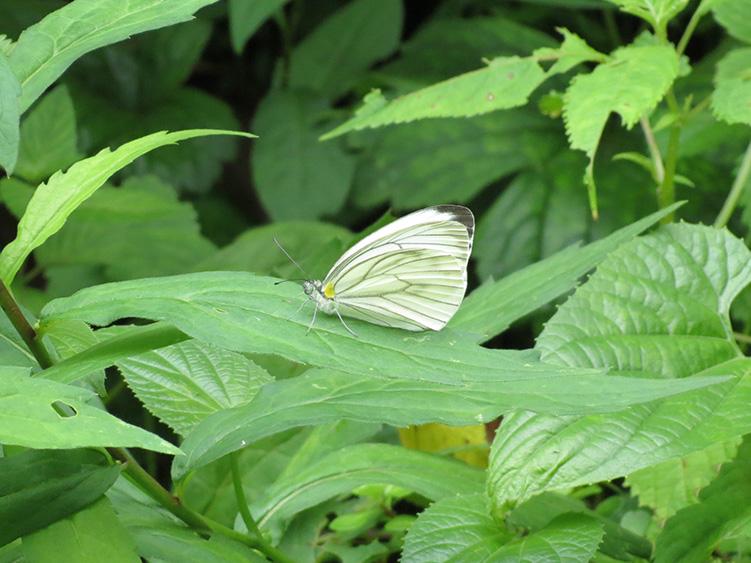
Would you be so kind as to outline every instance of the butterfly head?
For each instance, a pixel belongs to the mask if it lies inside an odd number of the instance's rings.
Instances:
[[[303,289],[305,294],[310,297],[317,291],[316,282],[312,280],[305,280],[303,283]]]

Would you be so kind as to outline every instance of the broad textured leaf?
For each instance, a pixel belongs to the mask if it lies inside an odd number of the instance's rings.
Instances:
[[[586,152],[590,162],[586,173],[592,186],[592,168],[595,155],[604,128],[609,116],[613,112],[619,113],[624,127],[630,128],[645,114],[654,109],[678,75],[678,58],[672,46],[632,46],[617,49],[609,61],[599,65],[591,73],[578,75],[572,81],[565,94],[563,114],[571,147]]]
[[[714,3],[713,8],[713,13],[715,18],[728,32],[732,36],[747,43],[751,43],[751,5],[744,0],[722,0]]]
[[[672,206],[659,212],[654,213],[616,231],[602,239],[580,248],[573,246],[568,248],[497,281],[489,281],[467,296],[462,306],[450,322],[449,327],[477,334],[480,342],[504,331],[514,322],[575,287],[579,279],[621,245],[629,241],[678,207]]]
[[[602,524],[591,517],[571,514],[558,517],[545,527],[522,538],[516,537],[499,523],[493,520],[488,512],[487,499],[483,494],[457,496],[438,501],[421,514],[406,536],[402,559],[403,563],[431,563],[437,561],[456,563],[492,563],[523,561],[537,562],[550,561],[572,562],[591,560],[603,536]]]
[[[751,467],[751,441],[746,439],[735,460],[723,466],[720,475],[699,494],[699,502],[680,511],[668,521],[656,542],[655,561],[659,563],[671,563],[675,561],[700,563],[709,559],[713,549],[726,534],[730,534],[739,523],[746,522],[751,518],[751,483],[748,478]]]
[[[275,220],[302,219],[311,219],[335,214],[343,205],[351,184],[354,168],[354,160],[335,143],[319,143],[316,121],[324,107],[319,101],[309,95],[290,91],[272,91],[260,104],[253,121],[253,128],[257,130],[260,138],[254,145],[252,153],[252,171],[256,190],[266,210]]]
[[[81,157],[76,146],[77,140],[75,114],[72,100],[66,87],[60,85],[42,98],[39,103],[25,118],[21,126],[21,140],[16,174],[28,182],[39,183],[57,171],[66,168]]]
[[[555,62],[548,71],[548,74],[554,74],[565,73],[583,62],[606,62],[607,56],[597,51],[591,47],[579,36],[565,28],[557,28],[557,31],[562,35],[564,39],[561,45],[556,48],[542,48],[535,50],[534,55],[539,60],[554,60]]]
[[[346,91],[371,64],[390,55],[398,47],[402,25],[402,0],[354,0],[340,8],[300,42],[292,52],[290,60],[289,79],[291,87],[311,90],[331,98],[335,98]]]
[[[272,380],[267,372],[242,355],[193,340],[191,340],[121,360],[117,364],[128,385],[149,410],[178,433],[184,435],[208,415],[223,409],[243,404],[251,400],[261,386]]]
[[[0,52],[0,164],[9,176],[15,167],[18,156],[20,137],[19,129],[20,113],[20,105],[19,98],[21,94],[21,89],[19,81],[12,69],[5,55]]]
[[[548,323],[536,344],[544,360],[568,366],[608,367],[623,375],[642,376],[647,371],[674,382],[690,380],[689,375],[717,373],[736,375],[735,381],[652,404],[637,405],[621,413],[584,417],[550,417],[521,411],[506,417],[491,450],[489,485],[499,509],[545,490],[558,489],[613,478],[726,441],[750,431],[751,419],[745,406],[751,392],[751,361],[740,356],[728,319],[728,310],[734,297],[751,281],[751,251],[727,232],[699,226],[676,225],[632,242],[613,253]]]
[[[652,509],[661,524],[669,517],[679,510],[698,501],[700,491],[716,477],[722,464],[732,459],[736,454],[742,438],[739,437],[729,442],[712,444],[707,448],[690,454],[679,459],[668,460],[657,465],[637,471],[628,476],[625,483],[629,486],[633,494],[639,497],[639,503]]]
[[[77,0],[53,12],[21,34],[10,58],[10,63],[22,86],[21,109],[25,110],[77,59],[86,53],[106,45],[120,41],[134,34],[192,19],[193,12],[217,0],[98,0]]]
[[[119,479],[107,496],[112,502],[120,520],[135,541],[138,554],[149,561],[178,561],[186,563],[263,563],[267,560],[245,545],[223,538],[218,534],[214,534],[208,541],[189,528],[126,479]]]
[[[79,387],[74,387],[39,378],[33,378],[17,374],[5,368],[0,379],[0,442],[34,448],[65,448],[111,446],[136,447],[172,454],[180,453],[179,449],[161,438],[138,427],[130,425],[102,410],[86,403],[95,395]],[[75,412],[72,416],[61,416],[54,408],[59,403],[70,406]]]
[[[213,244],[202,236],[195,211],[189,203],[179,201],[175,189],[153,176],[135,176],[127,179],[120,188],[102,187],[78,208],[59,232],[54,235],[40,248],[35,251],[37,262],[46,268],[58,266],[83,265],[104,266],[105,279],[115,280],[171,274],[191,269],[196,263],[212,255],[216,250]],[[0,195],[7,201],[30,200],[34,193],[32,187],[0,181]]]
[[[257,0],[253,1],[243,0],[228,0],[228,9],[230,37],[234,49],[238,54],[242,52],[247,41],[263,23],[271,17],[275,12],[283,7],[290,0]]]
[[[346,249],[353,236],[346,228],[334,224],[315,222],[291,221],[293,222],[277,222],[247,230],[232,242],[198,264],[194,269],[198,271],[216,271],[220,270],[245,271],[266,275],[277,275],[288,278],[298,278],[301,272],[289,260],[274,243],[275,238],[310,275],[323,278],[334,263]]]
[[[107,466],[103,454],[92,450],[28,450],[9,457],[0,458],[0,520],[4,523],[0,530],[0,545],[4,545],[16,538],[27,535],[75,512],[95,501],[114,483],[121,470],[117,465]]]
[[[65,172],[59,172],[37,188],[18,227],[18,233],[16,239],[5,247],[0,255],[0,277],[8,286],[13,279],[25,260],[33,250],[40,246],[52,235],[62,228],[69,215],[87,199],[115,173],[145,153],[165,145],[200,136],[230,134],[250,136],[242,133],[216,130],[188,130],[169,133],[158,132],[127,143],[112,151],[106,149],[94,156],[78,162],[72,166]]]
[[[257,517],[259,525],[266,526],[273,520],[285,520],[302,511],[337,495],[349,493],[359,486],[371,484],[393,485],[415,492],[431,500],[438,500],[460,494],[471,494],[482,490],[484,473],[480,470],[450,459],[385,444],[359,444],[342,448],[303,468],[276,481],[253,507],[253,513]]]
[[[639,17],[650,23],[656,29],[664,29],[669,21],[684,9],[688,4],[688,0],[608,0],[621,7],[622,10]]]
[[[360,161],[356,172],[353,199],[356,205],[365,208],[390,200],[397,209],[412,209],[445,201],[460,203],[469,201],[491,182],[516,171],[535,164],[538,156],[543,159],[560,147],[561,141],[546,118],[530,111],[518,110],[461,120],[426,120],[384,130],[377,140]]]
[[[389,102],[378,91],[372,92],[365,98],[363,106],[358,110],[353,118],[321,137],[327,139],[352,131],[429,118],[448,117],[468,117],[524,105],[532,91],[540,85],[547,76],[535,59],[512,56],[493,59],[484,68],[463,74],[394,99]]]
[[[647,397],[642,389],[611,389],[613,396],[603,396],[599,384],[584,375],[564,378],[560,382],[545,381],[543,377],[508,378],[513,360],[510,356],[496,359],[507,367],[491,380],[469,374],[472,368],[456,373],[453,380],[461,380],[461,385],[436,381],[428,375],[416,380],[411,377],[380,377],[373,373],[363,375],[325,370],[310,370],[299,377],[267,384],[249,404],[213,414],[197,426],[181,446],[187,456],[176,460],[172,471],[177,475],[210,462],[265,437],[294,427],[345,420],[389,424],[397,427],[434,422],[460,427],[492,420],[504,412],[521,404],[530,404],[540,411],[579,411],[600,408],[618,410],[638,396],[643,400]],[[653,397],[656,390],[652,389],[649,396]]]
[[[731,50],[718,64],[715,79],[715,90],[712,96],[712,109],[717,118],[730,124],[741,123],[751,126],[751,47]]]
[[[46,340],[52,344],[57,362],[62,358],[67,358],[76,355],[80,352],[87,350],[98,343],[98,338],[92,329],[84,321],[65,320],[48,325],[44,335]],[[107,393],[105,386],[105,372],[100,368],[85,375],[85,380],[98,395],[105,397]]]
[[[589,225],[586,196],[581,188],[581,171],[583,164],[579,155],[571,152],[565,152],[542,165],[542,169],[518,175],[481,217],[478,223],[473,253],[481,280],[502,277],[561,251],[568,245],[586,239]]]
[[[47,527],[23,538],[23,552],[26,560],[41,563],[55,563],[61,561],[73,561],[83,563],[97,563],[104,560],[114,563],[137,563],[141,561],[136,552],[133,540],[120,522],[109,500],[105,497],[90,506]]]

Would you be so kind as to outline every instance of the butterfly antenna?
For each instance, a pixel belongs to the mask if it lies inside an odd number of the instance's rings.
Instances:
[[[310,277],[309,275],[299,263],[293,259],[289,253],[288,253],[277,239],[276,237],[273,237],[274,242],[290,261],[309,279]]]

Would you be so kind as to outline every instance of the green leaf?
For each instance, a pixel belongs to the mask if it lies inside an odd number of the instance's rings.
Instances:
[[[82,563],[96,563],[104,560],[115,563],[139,563],[140,559],[136,552],[134,542],[120,522],[108,498],[102,498],[90,506],[64,519],[58,521],[45,528],[23,538],[23,553],[26,560],[41,563],[55,563],[61,561],[74,561]]]
[[[498,509],[546,490],[556,490],[613,478],[726,441],[751,430],[751,420],[744,406],[751,392],[751,362],[739,354],[728,319],[730,302],[751,279],[751,252],[729,233],[701,226],[681,225],[666,227],[656,233],[633,241],[614,252],[548,323],[536,344],[544,360],[567,366],[608,367],[616,373],[639,378],[650,372],[673,382],[690,380],[689,375],[735,374],[736,381],[660,402],[636,406],[620,413],[583,417],[552,417],[519,411],[505,418],[491,450],[490,486]]]
[[[247,230],[232,242],[198,264],[194,269],[198,271],[216,271],[220,270],[245,271],[266,275],[272,274],[287,278],[297,278],[302,273],[289,260],[274,243],[275,238],[306,271],[315,276],[323,277],[333,264],[346,249],[346,244],[352,240],[352,234],[346,228],[333,224],[318,222],[290,221],[292,222],[279,222]]]
[[[261,386],[272,380],[267,372],[242,355],[193,340],[181,343],[121,360],[117,364],[128,385],[150,411],[179,434],[185,435],[199,422],[213,412],[243,404],[251,400]]]
[[[228,5],[229,27],[232,44],[236,53],[240,54],[249,38],[255,33],[258,28],[276,12],[282,8],[290,0],[257,0],[253,1],[243,0],[229,0]]]
[[[38,363],[8,318],[4,311],[0,311],[0,366],[13,366],[27,368],[38,368]]]
[[[10,58],[11,66],[22,86],[21,111],[25,111],[76,59],[93,50],[125,39],[134,34],[189,20],[196,11],[217,0],[134,0],[124,3],[119,0],[77,0],[53,12],[21,34]]]
[[[117,465],[108,466],[101,453],[90,450],[28,450],[9,457],[0,458],[0,519],[4,523],[0,530],[0,545],[4,545],[16,538],[30,534],[74,513],[93,502],[103,494],[115,481],[121,470]]]
[[[146,108],[125,109],[115,100],[89,94],[82,90],[74,91],[81,135],[87,142],[85,149],[89,152],[117,143],[125,143],[138,136],[144,136],[159,130],[175,130],[203,128],[233,130],[240,127],[231,107],[221,99],[194,88],[182,87],[157,103]],[[182,191],[197,193],[207,193],[221,174],[224,163],[234,158],[236,151],[236,141],[230,138],[197,139],[192,143],[167,147],[156,153],[144,155],[134,166],[126,168],[125,173],[140,175],[153,174]]]
[[[473,252],[480,279],[498,278],[530,265],[563,250],[566,246],[584,239],[588,236],[589,221],[586,197],[581,188],[582,157],[570,151],[563,153],[542,165],[540,169],[518,175],[480,218],[477,227]]]
[[[589,185],[593,187],[593,163],[603,130],[610,114],[614,112],[620,114],[624,127],[631,128],[644,115],[656,107],[678,75],[679,60],[672,46],[636,46],[632,45],[615,50],[609,62],[598,65],[592,73],[577,75],[572,81],[565,94],[563,115],[571,147],[585,152],[589,159],[586,175]],[[597,205],[592,205],[594,212]]]
[[[683,10],[688,5],[688,0],[608,0],[619,6],[621,10],[639,17],[650,23],[655,30],[664,30],[670,20]]]
[[[107,496],[112,502],[120,520],[135,541],[138,554],[149,561],[178,561],[186,563],[263,563],[267,560],[247,546],[225,538],[215,533],[208,541],[189,528],[134,485],[125,479],[119,479]]]
[[[732,36],[739,40],[747,43],[751,43],[751,6],[744,0],[723,0],[714,3],[712,9],[715,18],[727,31]]]
[[[257,130],[260,138],[254,145],[251,164],[255,186],[262,203],[271,216],[276,220],[311,219],[334,214],[342,207],[350,187],[354,170],[354,160],[335,143],[321,144],[317,138],[316,121],[324,107],[319,100],[302,93],[287,91],[272,91],[260,104],[253,121],[253,128]]]
[[[66,87],[60,86],[45,95],[24,120],[21,126],[21,141],[16,174],[28,182],[39,183],[58,170],[64,170],[81,157],[77,148],[77,141],[75,115],[72,100]]]
[[[583,62],[597,62],[601,63],[607,61],[607,56],[590,47],[582,38],[565,28],[557,28],[557,30],[564,38],[562,44],[556,48],[540,48],[534,51],[534,56],[539,60],[555,60],[555,62],[548,71],[548,75],[565,73]]]
[[[270,522],[276,520],[285,521],[297,513],[338,495],[351,493],[357,487],[374,483],[402,487],[432,500],[437,500],[460,494],[471,494],[482,490],[484,472],[451,459],[386,444],[358,444],[342,448],[322,458],[313,464],[276,481],[266,492],[263,498],[254,504],[252,511],[260,526],[269,526]]]
[[[549,120],[535,113],[523,109],[460,120],[426,120],[384,130],[375,143],[358,163],[353,198],[356,205],[364,208],[389,200],[399,209],[410,209],[433,204],[441,201],[468,202],[491,182],[525,167],[532,166],[560,147],[560,139],[552,128]]]
[[[48,325],[45,334],[46,339],[52,343],[57,356],[57,360],[74,356],[80,352],[87,350],[98,343],[97,335],[84,321],[64,320]],[[90,384],[92,390],[102,397],[106,396],[107,392],[105,386],[105,374],[103,370],[95,370],[85,375],[86,382]],[[77,375],[85,373],[79,371]]]
[[[640,505],[649,507],[662,522],[679,510],[698,501],[700,491],[714,479],[723,463],[732,459],[737,451],[742,438],[738,437],[731,441],[712,444],[708,448],[694,452],[682,458],[668,460],[657,465],[636,471],[628,476],[626,483],[634,494],[638,496]]]
[[[699,493],[699,503],[685,508],[669,519],[662,532],[656,539],[655,562],[660,563],[669,563],[675,561],[700,562],[708,560],[714,548],[726,535],[730,535],[739,523],[747,521],[751,515],[751,484],[748,478],[751,467],[751,442],[747,438],[741,447],[735,460],[723,466],[719,476]]]
[[[20,114],[19,99],[21,92],[20,84],[5,55],[0,52],[0,164],[9,176],[15,168],[18,156],[20,136],[19,129]]]
[[[188,339],[186,335],[173,327],[160,323],[155,323],[148,325],[135,325],[124,327],[118,327],[120,332],[108,338],[103,336],[101,330],[94,334],[101,339],[101,342],[90,347],[53,365],[42,372],[42,376],[47,379],[64,383],[71,383],[85,377],[85,374],[114,365],[118,360],[178,343]],[[41,334],[46,335],[59,321],[52,321],[43,328]]]
[[[94,156],[78,162],[72,166],[65,172],[58,172],[37,188],[18,227],[18,234],[15,240],[7,245],[0,254],[0,277],[9,286],[25,260],[33,250],[40,246],[53,234],[62,228],[69,215],[107,181],[108,178],[143,154],[165,145],[200,136],[211,135],[233,134],[252,137],[243,133],[217,130],[187,130],[170,133],[164,132],[155,133],[130,142],[113,151],[106,149]]]
[[[653,381],[646,395],[644,385],[610,387],[613,396],[602,396],[598,382],[584,374],[553,380],[531,374],[523,379],[509,377],[512,363],[521,359],[511,354],[496,357],[500,365],[505,365],[505,369],[497,370],[492,379],[472,374],[471,363],[464,372],[455,373],[453,379],[461,384],[437,381],[428,375],[414,379],[409,376],[383,377],[370,373],[363,375],[319,369],[308,371],[301,376],[267,384],[250,403],[211,415],[194,429],[181,446],[187,457],[177,459],[172,467],[176,476],[192,468],[201,466],[265,437],[294,427],[344,420],[389,424],[398,427],[433,422],[461,426],[495,419],[505,411],[521,404],[528,404],[541,411],[619,410],[634,400],[646,400],[657,395],[657,381]],[[678,389],[672,386],[661,391],[674,393]],[[534,364],[527,362],[527,369],[534,369]]]
[[[42,379],[19,375],[5,368],[0,379],[0,443],[35,448],[65,448],[110,446],[137,447],[171,454],[180,453],[179,449],[161,438],[138,427],[128,424],[104,411],[86,403],[95,396],[90,391]],[[57,404],[67,405],[75,411],[72,416],[62,416],[54,409]]]
[[[598,264],[616,249],[655,223],[662,217],[676,209],[679,204],[652,214],[616,231],[604,238],[581,248],[572,246],[495,282],[489,281],[468,295],[456,315],[449,323],[449,327],[477,334],[479,340],[484,341],[504,331],[514,322],[575,287],[579,279]]]
[[[523,538],[516,538],[500,524],[492,519],[488,511],[487,498],[480,494],[458,496],[438,501],[420,514],[406,536],[402,559],[403,563],[431,563],[437,561],[449,561],[457,563],[531,561],[587,561],[592,558],[603,536],[602,525],[589,516],[568,514],[557,518],[544,528]]]
[[[330,98],[335,98],[347,91],[365,70],[376,61],[386,58],[397,48],[400,39],[403,13],[401,0],[354,0],[341,8],[329,17],[295,47],[291,55],[289,73],[289,83],[294,88],[307,89]]]
[[[466,73],[399,97],[389,102],[378,92],[372,93],[365,98],[363,107],[358,110],[353,118],[322,136],[323,141],[351,131],[429,118],[448,117],[468,117],[524,105],[532,91],[546,79],[545,73],[534,58],[497,57],[489,62],[485,68]]]
[[[751,126],[751,61],[751,47],[732,50],[726,54],[718,64],[715,79],[715,90],[712,96],[712,111],[717,118],[730,124],[741,123]]]

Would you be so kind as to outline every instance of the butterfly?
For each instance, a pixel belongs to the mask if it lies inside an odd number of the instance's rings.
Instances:
[[[453,316],[462,302],[467,286],[467,264],[472,249],[474,229],[474,216],[468,208],[457,205],[439,205],[417,211],[400,218],[372,233],[355,244],[338,259],[323,280],[304,280],[303,291],[316,306],[308,331],[313,327],[318,311],[331,315],[336,315],[351,334],[355,335],[342,317],[359,319],[379,325],[412,331],[441,330]],[[292,262],[297,264],[285,250],[279,245]]]

